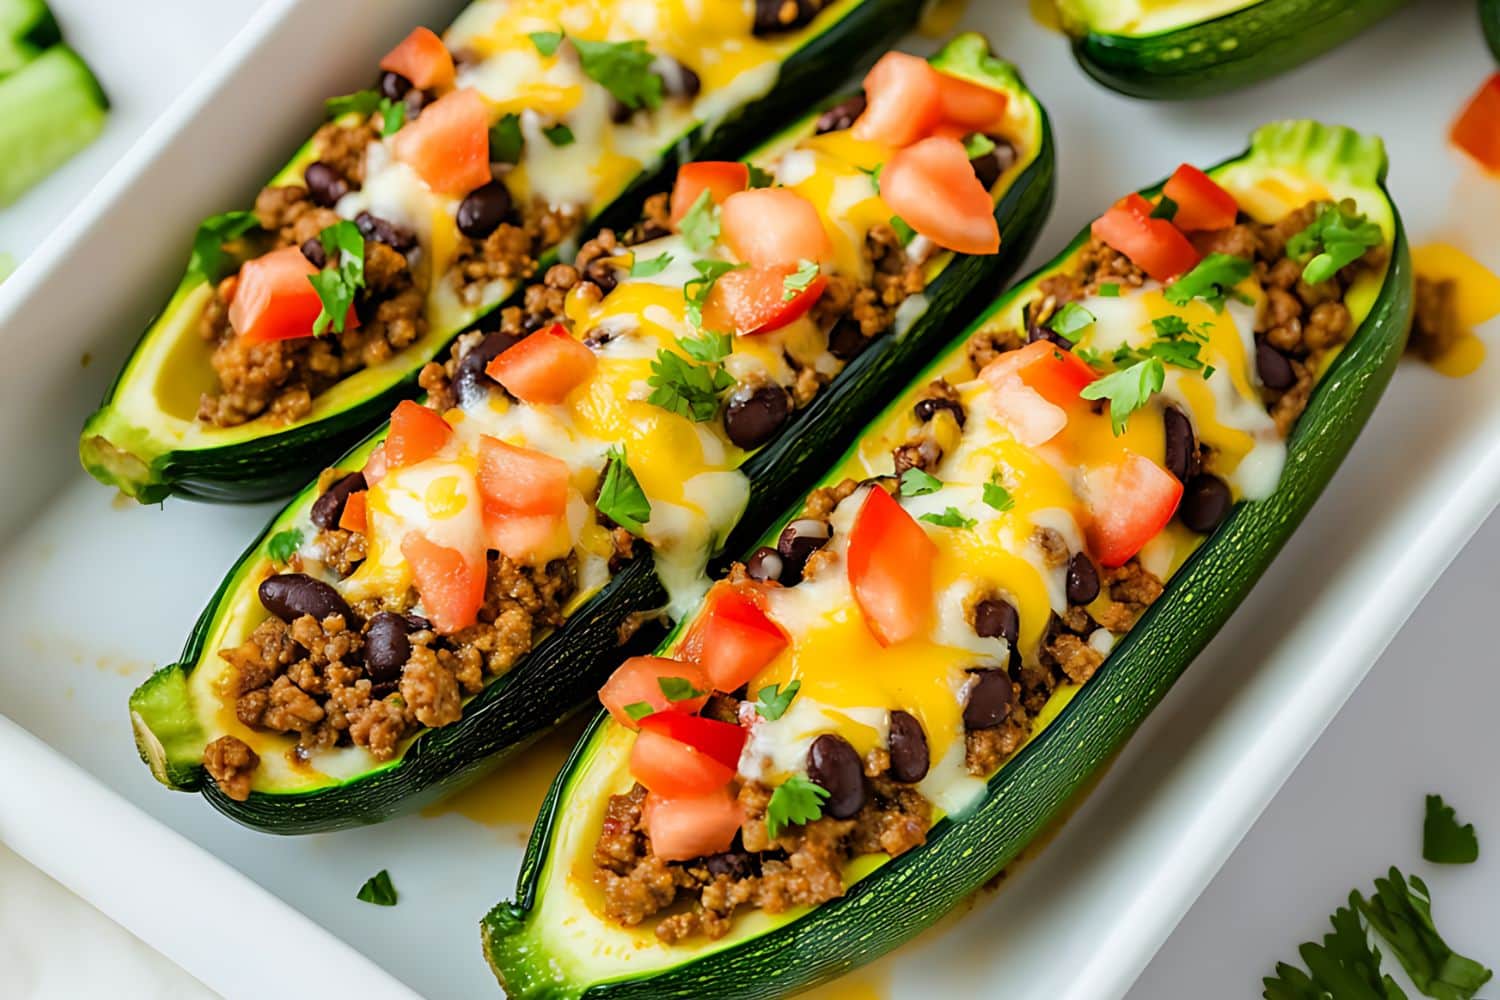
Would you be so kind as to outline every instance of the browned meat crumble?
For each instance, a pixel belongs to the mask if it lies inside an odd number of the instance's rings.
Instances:
[[[1467,333],[1458,319],[1458,285],[1454,279],[1432,279],[1418,275],[1415,280],[1414,314],[1408,349],[1430,363],[1442,357]]]

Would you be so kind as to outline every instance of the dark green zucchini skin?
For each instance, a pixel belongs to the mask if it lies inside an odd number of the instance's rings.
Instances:
[[[632,613],[663,606],[667,600],[648,555],[627,565],[597,594],[508,673],[473,698],[459,723],[422,733],[400,760],[334,786],[308,792],[267,794],[254,791],[245,802],[234,801],[198,775],[192,784],[222,813],[253,829],[280,834],[316,833],[378,822],[433,802],[503,762],[596,696],[598,688],[622,656],[653,649],[663,632],[643,627],[626,648],[618,645],[619,628]],[[1003,195],[995,211],[1004,238],[997,255],[956,258],[927,289],[928,309],[901,338],[885,337],[875,342],[787,424],[776,440],[749,458],[741,468],[753,483],[747,511],[724,551],[732,553],[765,530],[769,520],[804,492],[844,447],[846,427],[865,424],[888,402],[891,390],[924,364],[1023,261],[1038,237],[1054,198],[1055,160],[1050,121],[1038,104],[1040,144],[1037,155]],[[215,611],[225,598],[232,571],[201,617],[175,669],[188,669],[200,659]],[[269,526],[236,565],[255,555],[273,528]],[[315,484],[292,501],[292,506],[313,502]],[[385,434],[381,427],[357,447]]]
[[[650,976],[589,984],[579,992],[561,984],[524,989],[525,1000],[711,1000],[772,1000],[827,981],[890,951],[929,927],[1009,865],[1065,808],[1096,771],[1114,756],[1243,600],[1311,508],[1352,446],[1393,374],[1403,352],[1411,321],[1414,276],[1404,227],[1392,202],[1394,229],[1391,264],[1376,301],[1354,337],[1332,364],[1288,440],[1287,472],[1269,499],[1240,505],[1169,581],[1165,592],[1115,648],[1097,672],[1055,719],[993,776],[981,805],[959,820],[940,818],[925,842],[851,885],[846,895],[733,947],[696,957],[686,948],[681,964]],[[545,799],[523,859],[514,902],[500,902],[480,921],[483,948],[498,977],[516,961],[544,963],[545,956],[517,960],[509,942],[523,934],[537,899],[569,779],[611,717],[602,711],[582,736]],[[1074,252],[1089,235],[1087,229],[1033,277]],[[993,304],[997,312],[1018,292],[1012,291]],[[1024,293],[1029,277],[1015,287]]]
[[[666,149],[660,161],[640,175],[624,192],[588,222],[577,240],[586,241],[604,227],[625,228],[635,221],[647,196],[666,189],[680,164],[693,159],[732,159],[744,154],[773,127],[807,110],[811,96],[832,93],[852,72],[867,65],[915,24],[922,5],[916,0],[865,0],[786,59],[773,89],[710,128],[700,125]],[[157,503],[173,495],[201,501],[228,503],[258,502],[288,496],[381,423],[399,401],[418,396],[417,378],[428,357],[421,356],[399,381],[367,399],[318,421],[222,447],[165,451],[151,463],[150,482],[130,488],[141,503]],[[100,409],[111,405],[128,370],[128,362],[105,395]],[[521,287],[511,298],[491,308],[490,315],[519,298]],[[84,462],[90,473],[107,480],[108,474]],[[550,252],[543,265],[556,258]]]
[[[1102,84],[1128,96],[1159,100],[1176,100],[1205,97],[1231,91],[1283,73],[1335,47],[1396,10],[1406,0],[1265,0],[1220,17],[1150,36],[1133,37],[1081,30],[1074,38],[1074,55],[1086,73]]]
[[[1492,52],[1500,60],[1500,0],[1480,0],[1479,7],[1481,21],[1486,39]]]

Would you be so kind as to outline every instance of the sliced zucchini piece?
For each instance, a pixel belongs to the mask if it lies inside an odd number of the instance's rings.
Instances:
[[[633,734],[601,712],[549,791],[523,861],[515,901],[498,904],[481,922],[485,953],[507,995],[520,1000],[547,998],[780,997],[829,980],[892,949],[932,924],[1009,864],[1116,752],[1233,611],[1307,512],[1347,453],[1395,369],[1406,338],[1413,294],[1411,265],[1400,219],[1383,186],[1387,162],[1381,140],[1338,127],[1304,121],[1272,123],[1255,132],[1249,151],[1209,171],[1251,216],[1264,221],[1280,218],[1311,199],[1350,198],[1385,234],[1393,250],[1383,271],[1359,280],[1346,297],[1356,331],[1328,367],[1289,441],[1285,472],[1269,499],[1241,503],[1170,579],[1164,592],[1083,686],[1061,684],[1035,722],[1029,741],[990,778],[977,804],[960,817],[939,818],[922,844],[892,860],[881,854],[852,859],[845,869],[846,895],[832,902],[773,915],[759,909],[736,915],[727,936],[666,945],[647,924],[628,929],[606,921],[589,869],[609,796],[627,791]],[[868,474],[861,443],[871,439],[882,453],[931,379],[957,365],[973,332],[1025,329],[1023,311],[1045,279],[1068,268],[1089,235],[1086,228],[1061,254],[999,299],[901,394],[821,481],[824,486]]]
[[[1177,0],[1161,4],[1144,0],[1057,0],[1064,28],[1072,36],[1075,57],[1087,73],[1104,85],[1130,96],[1165,100],[1204,97],[1233,90],[1285,72],[1333,48],[1397,9],[1405,0]]]
[[[0,0],[0,77],[16,71],[50,47],[60,44],[62,39],[58,24],[44,0]]]
[[[94,140],[103,129],[109,103],[90,69],[72,50],[63,45],[55,45],[14,72],[0,79],[0,108],[8,109],[0,118],[0,206],[6,206]]]
[[[211,427],[195,419],[200,395],[216,386],[208,345],[199,335],[199,321],[213,292],[207,276],[189,269],[163,311],[145,332],[99,408],[85,424],[80,443],[81,464],[97,479],[144,503],[157,503],[172,493],[212,501],[254,501],[287,495],[379,422],[399,399],[417,395],[417,373],[462,331],[510,299],[520,282],[492,281],[478,305],[466,306],[453,294],[429,295],[427,335],[377,366],[358,370],[315,398],[309,414],[285,424],[267,415],[233,427]],[[749,82],[765,81],[765,91],[756,97],[750,87],[718,103],[700,98],[697,105],[712,117],[688,121],[682,131],[660,136],[654,158],[601,194],[578,238],[585,238],[600,227],[633,221],[642,202],[680,162],[693,158],[719,158],[741,154],[768,126],[804,109],[807,93],[824,93],[850,70],[848,53],[875,54],[914,22],[921,5],[915,0],[833,0],[804,28],[774,37],[779,69],[774,77],[741,74]],[[304,169],[315,157],[306,145],[272,183],[301,184]],[[581,168],[596,169],[599,154],[582,143],[570,147]],[[492,15],[480,4],[459,18],[467,30]],[[539,274],[558,257],[553,250],[540,261]]]
[[[160,780],[178,790],[201,790],[215,807],[248,826],[275,833],[307,833],[373,822],[417,808],[501,762],[540,733],[588,703],[620,654],[619,628],[631,615],[665,607],[667,600],[649,553],[628,564],[515,666],[468,702],[460,722],[420,733],[395,760],[374,767],[364,750],[336,751],[320,773],[277,765],[274,775],[259,772],[247,802],[227,798],[185,755],[181,769],[158,764],[158,746],[176,746],[183,716],[199,719],[197,756],[234,721],[213,687],[223,667],[217,651],[243,641],[265,614],[255,589],[270,570],[269,541],[282,530],[307,527],[318,489],[314,483],[299,494],[240,559],[202,615],[177,664],[166,667],[131,701],[141,750]],[[844,427],[867,420],[888,400],[890,389],[925,361],[981,295],[1015,270],[1033,245],[1052,203],[1054,178],[1052,133],[1045,112],[1008,63],[991,56],[983,37],[971,34],[955,38],[932,60],[940,69],[1007,94],[1019,154],[991,188],[1003,241],[999,254],[981,257],[941,254],[932,260],[922,311],[901,334],[878,338],[740,467],[751,483],[747,513],[731,534],[731,552],[763,530],[765,517],[802,492],[840,450]],[[816,111],[751,153],[750,160],[766,160],[814,132]],[[336,463],[339,470],[357,471],[386,433],[382,427]],[[661,633],[644,628],[633,646],[650,645]],[[173,699],[148,695],[155,690],[173,693]],[[181,683],[161,679],[173,674],[187,679]]]

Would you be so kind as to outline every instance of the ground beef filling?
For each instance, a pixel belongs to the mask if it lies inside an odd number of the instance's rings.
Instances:
[[[233,704],[237,720],[253,729],[297,735],[289,756],[295,763],[308,763],[319,750],[350,744],[367,749],[378,761],[394,758],[402,741],[424,727],[446,726],[461,718],[463,699],[480,691],[488,679],[505,672],[530,649],[539,631],[562,624],[562,608],[576,584],[576,561],[570,556],[537,568],[519,566],[500,554],[491,554],[484,602],[475,625],[450,635],[438,635],[424,619],[410,613],[416,597],[411,591],[397,599],[363,601],[344,613],[318,619],[309,613],[288,621],[272,616],[261,623],[244,643],[218,653],[231,666],[223,681],[222,695]],[[226,735],[208,746],[203,764],[225,794],[243,801],[259,758],[243,741]],[[362,558],[363,536],[353,532],[326,529],[317,538],[338,541],[344,576]],[[390,622],[393,617],[403,642],[400,663],[391,660]]]
[[[501,223],[484,238],[461,236],[455,261],[449,272],[449,279],[462,301],[469,305],[477,305],[483,299],[486,286],[497,280],[518,281],[529,279],[535,274],[539,259],[548,249],[557,246],[572,235],[582,222],[583,210],[574,205],[554,206],[539,198],[534,198],[515,218]]]

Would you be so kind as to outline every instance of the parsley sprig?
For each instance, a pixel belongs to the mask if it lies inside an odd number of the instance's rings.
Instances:
[[[790,826],[805,824],[822,816],[822,803],[829,797],[829,792],[803,775],[793,775],[774,790],[767,804],[766,821],[768,835],[774,839]]]
[[[1077,343],[1083,332],[1096,322],[1096,317],[1084,307],[1070,300],[1048,318],[1045,326],[1071,343]]]
[[[1468,864],[1477,860],[1479,852],[1478,839],[1472,824],[1459,825],[1453,808],[1445,804],[1440,795],[1427,795],[1425,802],[1422,857],[1429,862],[1444,864]]]
[[[982,499],[984,503],[999,512],[1006,512],[1015,507],[1015,501],[1009,490],[1000,482],[998,472],[982,487]]]
[[[705,695],[706,691],[696,689],[690,681],[684,678],[675,676],[658,677],[657,683],[664,697],[670,702],[675,703],[689,700]]]
[[[321,231],[320,240],[328,259],[334,265],[308,277],[321,300],[322,308],[313,325],[313,335],[320,336],[331,327],[336,332],[342,333],[356,294],[365,287],[364,262],[364,239],[356,225],[348,220],[343,220]]]
[[[629,466],[625,446],[613,446],[607,452],[608,459],[595,508],[634,535],[641,536],[645,522],[650,520],[651,506],[638,480]]]
[[[365,881],[355,897],[359,900],[381,906],[393,906],[397,904],[398,897],[387,869],[383,869]]]
[[[1145,406],[1153,394],[1161,390],[1164,384],[1165,372],[1162,360],[1157,357],[1148,357],[1090,383],[1079,392],[1082,398],[1091,400],[1106,399],[1110,400],[1110,416],[1113,433],[1118,436],[1124,432],[1129,416]]]
[[[1309,284],[1317,284],[1332,278],[1339,270],[1363,256],[1366,251],[1381,244],[1384,238],[1379,226],[1354,210],[1352,202],[1324,205],[1311,225],[1287,240],[1286,253],[1295,260],[1306,261],[1302,277]]]
[[[188,267],[191,272],[201,275],[209,282],[216,282],[226,275],[231,261],[230,256],[224,250],[224,245],[238,239],[253,230],[260,227],[258,217],[251,211],[232,211],[211,216],[200,225],[194,236],[193,248]]]
[[[702,329],[703,323],[702,311],[715,284],[722,276],[732,271],[743,269],[748,265],[715,259],[693,261],[693,265],[696,275],[684,284],[684,293],[686,302],[685,317],[690,325],[695,329]]]
[[[966,530],[971,529],[977,524],[977,520],[964,516],[955,506],[948,506],[940,513],[926,513],[919,516],[918,520],[933,524],[938,526]]]
[[[669,350],[661,349],[651,364],[651,372],[646,383],[652,387],[648,402],[698,422],[705,422],[714,418],[718,411],[720,395],[735,384],[734,378],[721,368],[712,364],[696,364]]]
[[[1224,253],[1211,253],[1165,289],[1163,295],[1169,303],[1181,307],[1188,305],[1193,298],[1202,298],[1216,311],[1222,311],[1225,296],[1232,296],[1241,301],[1246,301],[1242,295],[1234,290],[1234,286],[1249,276],[1252,270],[1251,260]]]
[[[584,73],[609,91],[616,99],[632,110],[659,107],[663,93],[663,79],[650,68],[654,60],[644,41],[637,39],[621,42],[595,41],[572,37],[570,39]],[[543,57],[552,57],[566,36],[560,31],[531,32],[529,38]]]
[[[678,224],[679,231],[690,250],[697,254],[706,253],[718,239],[720,234],[720,211],[718,206],[713,200],[710,192],[705,189],[694,201]]]
[[[770,721],[778,720],[784,715],[800,688],[800,680],[792,680],[784,687],[774,684],[761,688],[758,693],[755,708],[757,714]]]
[[[936,492],[942,488],[943,484],[940,480],[919,468],[913,467],[904,471],[900,477],[899,488],[900,495],[907,497],[914,497],[926,495]]]

